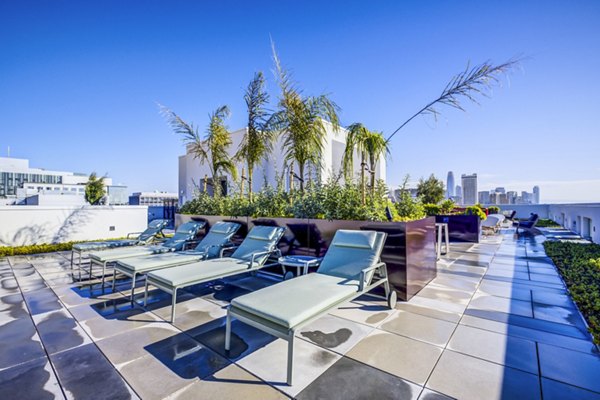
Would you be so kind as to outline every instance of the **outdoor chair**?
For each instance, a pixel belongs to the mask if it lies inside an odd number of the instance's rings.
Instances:
[[[172,295],[171,323],[175,318],[177,290],[194,285],[258,270],[263,267],[268,259],[273,253],[278,252],[277,245],[285,231],[283,227],[255,226],[248,234],[241,244],[230,257],[201,261],[151,272],[146,275],[144,301],[144,307],[147,303],[148,287],[152,285]]]
[[[481,222],[481,229],[484,234],[496,234],[499,229],[501,224],[505,217],[498,214],[489,214],[486,219]]]
[[[519,233],[519,229],[522,229],[522,233],[525,231],[529,231],[533,229],[537,223],[539,219],[539,215],[534,213],[532,213],[530,217],[527,221],[517,221],[516,224],[516,230],[517,236]]]
[[[227,314],[225,348],[227,352],[230,348],[231,330],[231,321],[234,317],[247,324],[288,341],[287,384],[292,386],[294,337],[296,332],[304,326],[343,304],[367,292],[380,285],[384,285],[386,299],[390,308],[395,308],[396,294],[390,287],[385,263],[379,260],[387,234],[382,232],[366,231],[338,230],[317,272],[291,279],[237,298],[232,300]]]
[[[204,227],[204,223],[198,222],[187,222],[178,227],[174,235],[158,245],[142,246],[119,248],[102,251],[95,253],[90,253],[90,268],[89,273],[91,279],[94,264],[102,266],[102,287],[104,287],[105,279],[105,273],[107,264],[128,258],[139,256],[164,253],[182,250],[186,242],[194,239],[200,230]]]
[[[148,228],[142,232],[129,233],[126,239],[90,242],[74,244],[72,248],[71,261],[71,270],[73,267],[74,254],[79,254],[78,266],[81,267],[81,253],[86,252],[104,250],[122,247],[147,244],[154,240],[158,234],[161,234],[163,229],[168,225],[169,221],[162,219],[155,219],[148,224]]]
[[[137,275],[144,274],[156,270],[173,267],[203,260],[222,257],[225,250],[234,248],[230,238],[239,230],[240,224],[232,222],[217,222],[195,248],[176,252],[172,252],[127,258],[123,260],[118,260],[114,268],[114,273],[112,291],[115,292],[116,274],[118,272],[132,278],[131,297],[132,302],[134,298],[134,292]]]

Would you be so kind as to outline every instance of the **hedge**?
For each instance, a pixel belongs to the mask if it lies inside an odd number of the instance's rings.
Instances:
[[[561,274],[574,300],[587,321],[595,343],[600,344],[600,244],[587,244],[564,242],[553,242],[545,241],[544,245],[547,255],[551,257]]]

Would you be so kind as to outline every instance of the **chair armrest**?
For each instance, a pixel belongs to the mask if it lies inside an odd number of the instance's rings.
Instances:
[[[263,255],[268,255],[274,252],[274,250],[268,250],[270,251],[265,251],[252,253],[252,257],[249,266],[249,268],[252,268],[255,262],[255,259],[258,257],[265,256]]]
[[[134,235],[136,236],[134,237],[139,237],[139,235],[143,232],[131,232],[133,233],[128,233],[126,237],[128,238],[126,239],[131,239],[133,234]]]
[[[239,247],[239,246],[232,244],[231,245],[227,245],[222,247],[220,253],[220,254],[221,259],[224,255],[225,251],[233,251]]]
[[[359,290],[361,293],[364,289],[364,286],[366,282],[366,275],[370,272],[379,269],[383,266],[385,269],[386,264],[382,262],[380,262],[372,266],[366,268],[361,271],[360,276],[360,283]]]

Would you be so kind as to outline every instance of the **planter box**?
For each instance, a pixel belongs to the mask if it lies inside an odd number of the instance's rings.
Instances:
[[[205,220],[211,225],[218,221],[226,220],[239,222],[249,230],[256,225],[266,225],[287,227],[286,235],[280,243],[279,247],[283,255],[292,254],[300,254],[316,256],[323,256],[326,252],[336,231],[340,229],[370,230],[385,231],[388,235],[382,254],[382,261],[386,263],[391,285],[395,289],[400,300],[408,300],[417,293],[429,282],[436,277],[435,230],[435,219],[431,217],[416,221],[404,222],[379,222],[361,221],[283,218],[250,218],[246,217],[232,218],[221,216],[197,216],[176,214],[176,225],[193,219],[200,220]],[[270,272],[282,273],[279,268],[269,268]],[[246,235],[240,232],[240,240]]]
[[[449,237],[450,242],[465,242],[478,243],[480,238],[480,220],[478,216],[472,215],[438,215],[434,217],[436,223],[448,223]]]

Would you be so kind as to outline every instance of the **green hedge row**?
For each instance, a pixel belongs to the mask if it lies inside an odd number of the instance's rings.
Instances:
[[[594,339],[595,343],[600,344],[600,245],[596,244],[585,244],[564,242],[550,242],[546,241],[544,245],[547,254],[551,257],[564,279],[574,300],[585,317],[587,321]]]
[[[11,256],[24,255],[28,255],[32,254],[53,252],[60,251],[67,251],[72,249],[72,245],[79,242],[64,242],[66,243],[48,244],[31,245],[12,247],[0,247],[0,257]]]
[[[549,219],[539,219],[536,224],[536,227],[548,228],[557,227],[561,227],[561,225]]]

